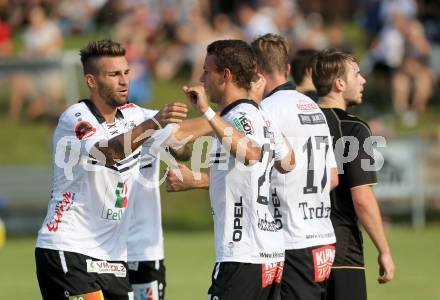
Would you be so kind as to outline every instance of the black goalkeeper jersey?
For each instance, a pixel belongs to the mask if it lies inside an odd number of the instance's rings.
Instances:
[[[369,138],[371,135],[370,128],[365,122],[341,109],[335,108],[321,108],[326,117],[330,132],[333,137],[333,146],[338,167],[339,179],[339,184],[331,193],[331,202],[332,206],[331,215],[331,219],[334,227],[341,225],[357,226],[357,217],[355,212],[351,195],[351,188],[364,185],[371,185],[377,183],[376,172],[371,170],[370,166],[374,164],[374,159],[372,153],[372,144]],[[354,157],[350,161],[346,162],[348,157]]]

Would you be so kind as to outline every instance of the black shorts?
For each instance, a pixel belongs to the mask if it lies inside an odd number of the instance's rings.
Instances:
[[[208,291],[208,300],[280,300],[280,285],[282,277],[283,262],[268,264],[256,264],[233,262],[222,262],[215,264],[212,276],[212,284]]]
[[[343,267],[347,266],[352,267],[364,267],[363,244],[362,234],[358,227],[356,227],[345,225],[338,225],[334,227],[336,238],[336,253],[335,257],[334,266],[339,267]]]
[[[36,270],[38,281],[43,299],[84,299],[99,300],[106,299],[129,300],[133,299],[133,294],[128,280],[127,271],[127,263],[120,261],[104,261],[80,254],[71,252],[39,248],[35,248]]]
[[[166,285],[165,276],[165,268],[163,260],[157,260],[155,261],[144,261],[128,262],[128,270],[129,280],[133,290],[135,299],[140,299],[163,300],[165,296],[165,289]]]
[[[365,275],[365,270],[361,268],[337,267],[332,269],[330,277],[328,283],[327,296],[327,300],[343,300],[347,299],[354,300],[367,300],[367,295]]]
[[[286,250],[283,278],[281,286],[281,299],[298,300],[324,300],[326,296],[327,282],[334,259],[335,249],[334,245],[326,245],[322,246],[318,246],[301,249]]]

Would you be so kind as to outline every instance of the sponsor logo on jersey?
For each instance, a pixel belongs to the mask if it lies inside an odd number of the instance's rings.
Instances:
[[[283,270],[284,262],[275,262],[277,263],[262,264],[262,288],[264,288],[268,286],[273,284],[273,282],[279,284],[281,283]]]
[[[95,135],[96,130],[89,122],[85,121],[79,121],[81,122],[77,123],[74,130],[77,138],[79,139],[77,140],[82,140],[86,138],[91,137],[94,133]]]
[[[299,110],[306,111],[316,110],[319,107],[314,103],[298,103],[300,104],[296,104],[296,105]]]
[[[274,209],[274,212],[273,216],[276,223],[278,227],[278,229],[282,229],[283,227],[282,219],[282,215],[280,211],[281,203],[281,202],[277,194],[277,192],[276,187],[271,195],[271,196]]]
[[[232,121],[236,129],[247,134],[254,134],[255,131],[251,122],[245,115],[243,115],[238,118],[233,118]]]
[[[62,200],[58,201],[55,207],[54,215],[50,221],[46,224],[47,228],[50,232],[56,232],[58,229],[63,217],[65,212],[69,210],[73,203],[75,194],[70,192],[65,192],[61,195],[63,196]]]
[[[95,261],[91,259],[87,259],[86,262],[87,267],[87,271],[88,273],[109,274],[113,274],[117,277],[126,277],[126,270],[125,266],[121,263],[112,263],[105,261]]]
[[[115,206],[117,208],[125,208],[128,202],[127,193],[128,188],[127,187],[126,183],[120,182],[119,181],[115,190],[116,199]]]
[[[257,210],[258,222],[258,229],[263,230],[261,231],[276,232],[280,229],[277,222],[273,220],[267,220],[267,216],[265,212],[264,217],[264,219],[259,216],[259,212]]]
[[[101,290],[98,291],[80,295],[70,296],[69,295],[68,300],[104,300],[104,298]]]
[[[116,200],[114,206],[114,208],[107,208],[107,209],[103,211],[103,218],[110,220],[116,221],[121,220],[123,213],[125,207],[126,209],[126,207],[128,203],[128,196],[127,198],[128,189],[127,184],[123,182],[118,182],[118,183],[115,189],[115,194]]]
[[[331,245],[328,245],[312,250],[314,265],[315,282],[321,282],[327,279],[330,275],[331,268],[333,264],[335,256],[335,247]]]
[[[313,114],[298,114],[299,119],[301,124],[304,125],[310,125],[325,124],[325,118],[323,114],[321,113],[317,113]]]
[[[120,110],[122,110],[130,108],[136,108],[137,106],[136,104],[132,103],[128,103],[126,104],[117,108]]]
[[[243,226],[242,227],[243,209],[243,201],[242,197],[240,197],[240,201],[234,203],[234,214],[233,231],[233,235],[232,237],[233,241],[237,242],[241,240],[242,236],[242,232]]]

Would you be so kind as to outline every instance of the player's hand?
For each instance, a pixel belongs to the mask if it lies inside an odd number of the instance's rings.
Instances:
[[[170,169],[167,175],[166,182],[166,189],[168,192],[172,192],[185,191],[193,188],[193,184],[194,178],[192,172],[186,165],[182,164],[178,164],[176,169]],[[180,177],[178,173],[178,172],[180,172]]]
[[[182,122],[182,119],[186,118],[188,110],[187,105],[183,103],[175,102],[164,105],[155,116],[155,120],[159,123],[161,127],[163,127],[168,124],[173,123],[178,123]]]
[[[205,112],[209,109],[209,105],[207,96],[205,90],[202,86],[192,86],[194,87],[183,86],[182,88],[185,94],[192,104],[199,112],[203,113]]]
[[[395,267],[394,264],[391,254],[387,253],[389,254],[379,254],[378,258],[379,268],[379,274],[378,281],[380,284],[384,284],[392,280],[394,276]]]
[[[264,94],[264,90],[266,85],[266,80],[264,76],[260,73],[257,73],[257,80],[251,82],[251,88],[249,92],[249,98],[252,99],[258,103],[260,103],[263,98]]]

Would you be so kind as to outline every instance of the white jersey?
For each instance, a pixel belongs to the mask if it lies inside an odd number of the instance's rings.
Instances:
[[[213,214],[216,249],[216,262],[228,261],[259,264],[276,262],[284,260],[283,234],[273,216],[274,212],[269,204],[269,188],[270,172],[275,160],[283,158],[288,152],[288,148],[280,132],[270,121],[265,119],[263,114],[255,102],[248,100],[238,100],[223,110],[221,116],[236,129],[245,133],[247,137],[259,144],[262,148],[263,158],[252,166],[246,166],[234,158],[227,149],[223,147],[220,140],[216,139],[213,144],[211,153],[210,186],[209,190]]]
[[[290,82],[276,88],[273,92],[262,101],[262,106],[269,114],[289,141],[296,157],[296,166],[294,170],[284,175],[273,169],[272,175],[271,192],[272,202],[279,204],[279,216],[281,220],[285,235],[286,250],[304,248],[335,243],[336,239],[330,217],[331,206],[330,195],[331,168],[336,168],[336,164],[329,129],[324,115],[316,103],[308,97],[296,91],[294,86]]]
[[[159,172],[160,170],[160,153],[155,149],[150,146],[151,141],[147,141],[142,147],[141,151],[140,168],[140,176],[136,181],[134,185],[134,209],[132,215],[131,224],[127,242],[128,262],[160,260],[164,258],[164,253],[162,223],[161,213]],[[158,111],[150,111],[153,117]]]
[[[128,131],[152,116],[135,104],[129,104],[118,108],[114,124],[108,124],[90,100],[86,100],[69,107],[61,116],[53,137],[54,153],[53,185],[52,196],[48,206],[48,212],[38,236],[36,247],[75,252],[103,260],[127,260],[127,238],[130,222],[130,215],[133,205],[131,197],[135,178],[139,171],[140,147],[126,158],[109,167],[104,166],[89,155],[91,148],[99,141],[107,141],[113,137]],[[161,130],[155,131],[152,137],[157,141],[165,141],[173,131],[173,126],[168,126]]]

